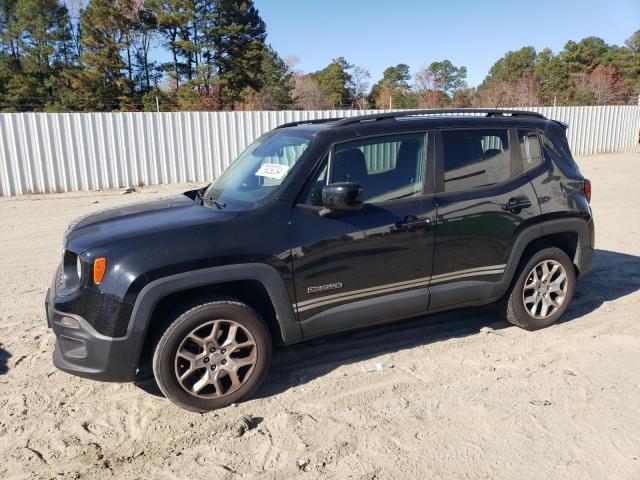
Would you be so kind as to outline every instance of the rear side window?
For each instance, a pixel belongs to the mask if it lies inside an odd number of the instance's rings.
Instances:
[[[542,153],[539,138],[536,130],[530,129],[517,129],[521,155],[523,163],[523,168],[525,172],[529,171],[542,163]]]
[[[508,180],[511,174],[509,147],[509,137],[507,129],[483,129],[479,130],[458,130],[442,132],[444,160],[444,192],[455,192],[488,186]]]

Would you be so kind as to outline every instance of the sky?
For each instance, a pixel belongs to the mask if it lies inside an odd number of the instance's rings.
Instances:
[[[508,51],[531,45],[538,51],[548,46],[555,52],[560,51],[568,40],[579,40],[588,36],[598,36],[610,44],[623,45],[626,38],[640,28],[640,0],[537,0],[528,2],[521,0],[442,0],[438,1],[398,0],[253,0],[267,26],[267,40],[283,58],[295,56],[299,59],[295,70],[310,72],[323,68],[335,57],[344,56],[349,63],[367,68],[372,76],[371,83],[376,82],[388,66],[404,63],[410,65],[412,73],[431,62],[449,59],[457,66],[466,66],[468,70],[467,82],[472,87],[481,83],[493,63]]]

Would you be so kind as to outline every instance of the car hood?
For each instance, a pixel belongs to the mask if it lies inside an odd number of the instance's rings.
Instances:
[[[234,218],[238,212],[213,209],[201,206],[185,195],[180,195],[151,201],[137,203],[110,208],[75,219],[68,227],[64,235],[63,246],[77,253],[81,253],[89,248],[127,238],[208,223],[224,221]]]

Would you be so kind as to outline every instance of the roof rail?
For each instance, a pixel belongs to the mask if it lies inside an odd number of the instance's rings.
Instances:
[[[285,128],[299,125],[310,124],[316,124],[330,122],[334,122],[343,119],[345,117],[336,117],[332,118],[312,119],[296,121],[283,124],[276,127],[276,129]]]
[[[333,126],[338,127],[365,121],[374,121],[406,117],[429,115],[451,114],[458,113],[485,113],[487,117],[524,117],[546,119],[544,115],[536,112],[528,111],[500,109],[492,109],[471,108],[467,109],[439,109],[417,110],[409,110],[359,116],[344,118],[336,122]]]

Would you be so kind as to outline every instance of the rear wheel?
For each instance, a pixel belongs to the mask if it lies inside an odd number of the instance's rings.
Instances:
[[[153,368],[155,379],[165,396],[178,405],[189,410],[202,412],[220,408],[245,399],[255,391],[266,377],[271,358],[271,341],[268,330],[259,315],[246,304],[232,300],[222,300],[203,304],[191,309],[180,316],[170,325],[157,344],[153,358]]]
[[[510,291],[502,302],[502,312],[506,320],[513,324],[529,330],[533,330],[546,327],[556,322],[566,311],[574,293],[576,280],[573,264],[567,255],[561,249],[550,247],[539,251],[532,256],[520,270],[517,278]]]

